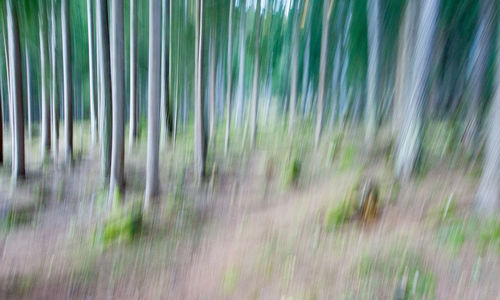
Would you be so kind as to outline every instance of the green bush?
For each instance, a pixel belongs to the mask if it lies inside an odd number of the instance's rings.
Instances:
[[[102,240],[105,245],[108,245],[115,241],[132,241],[140,232],[142,228],[143,217],[142,212],[142,207],[140,202],[136,202],[126,208],[122,209],[116,206],[110,217],[104,223],[101,234]]]
[[[287,165],[286,169],[285,180],[285,184],[288,185],[296,185],[298,181],[300,175],[302,164],[300,160],[296,157],[295,157],[291,159],[291,160]]]
[[[345,223],[350,219],[351,219],[355,212],[355,208],[352,201],[348,198],[337,205],[329,208],[327,211],[325,218],[325,227],[326,231],[332,231],[341,225]]]

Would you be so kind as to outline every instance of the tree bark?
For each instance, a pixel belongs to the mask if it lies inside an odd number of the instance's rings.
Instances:
[[[159,146],[160,130],[159,126],[160,110],[161,76],[160,74],[161,70],[159,62],[161,59],[161,43],[158,38],[161,34],[161,11],[161,1],[149,1],[149,48],[148,71],[148,131],[147,154],[146,177],[146,183],[144,208],[148,209],[152,198],[158,195],[159,191]]]
[[[111,0],[111,54],[111,62],[112,104],[112,146],[110,186],[109,193],[111,201],[115,194],[115,189],[123,189],[124,185],[124,133],[125,95],[124,76],[125,72],[124,63],[124,17],[123,0]]]
[[[10,82],[11,94],[11,99],[13,106],[13,114],[15,152],[17,152],[12,154],[12,180],[14,184],[18,181],[16,180],[25,176],[25,156],[24,133],[24,115],[23,96],[22,75],[21,54],[17,13],[12,0],[7,0],[7,27],[8,37]]]
[[[261,2],[257,0],[256,17],[256,24],[255,28],[256,32],[255,53],[254,71],[253,86],[253,96],[252,100],[251,117],[251,128],[250,145],[253,150],[255,148],[258,123],[258,105],[259,89],[260,55],[260,34],[261,18],[260,14]]]
[[[204,50],[203,27],[203,0],[198,0],[197,3],[196,36],[196,51],[195,56],[196,60],[195,81],[196,85],[195,92],[196,92],[195,99],[195,116],[194,151],[195,171],[197,183],[200,184],[205,174],[206,152],[206,135],[205,128],[204,105],[204,66]]]
[[[432,48],[437,20],[437,15],[439,7],[439,0],[426,0],[420,3],[421,10],[418,23],[418,30],[416,36],[415,51],[412,60],[411,74],[409,95],[401,104],[401,108],[405,118],[401,118],[400,129],[398,139],[396,155],[395,172],[398,177],[403,180],[407,180],[412,176],[420,154],[422,133],[422,118],[425,101],[425,90],[430,70],[430,63],[432,56]],[[410,7],[409,12],[413,11]],[[409,5],[413,5],[411,1]]]
[[[227,64],[227,76],[226,99],[226,126],[224,148],[224,153],[227,154],[229,145],[230,134],[231,122],[231,100],[232,78],[232,22],[232,18],[234,4],[234,0],[230,0],[229,22],[228,29],[228,41]]]
[[[369,51],[368,55],[367,88],[367,99],[365,117],[365,143],[368,149],[372,148],[377,130],[377,105],[376,100],[378,96],[378,84],[379,70],[378,72],[380,41],[380,26],[379,21],[380,9],[379,0],[369,0],[367,3],[368,27],[368,45]]]
[[[295,10],[295,15],[293,20],[292,39],[291,65],[291,71],[290,94],[290,105],[289,110],[288,131],[289,135],[293,136],[294,132],[295,122],[296,109],[297,97],[298,73],[298,48],[299,40],[298,23],[299,7],[300,6],[296,5]]]
[[[90,113],[90,121],[91,141],[92,145],[95,145],[97,141],[97,129],[96,94],[96,78],[95,74],[94,41],[94,32],[93,15],[93,11],[92,0],[87,0],[88,33],[89,53],[89,83],[90,91],[89,89]],[[133,0],[130,1],[133,2]]]
[[[26,61],[25,65],[26,69],[26,82],[27,94],[26,98],[27,106],[27,121],[28,129],[27,127],[28,135],[28,141],[32,142],[31,141],[32,135],[32,126],[31,105],[31,85],[30,66],[30,62],[27,44],[25,46],[25,57]]]
[[[216,75],[215,71],[216,63],[216,33],[215,29],[212,29],[211,39],[210,44],[210,87],[209,92],[210,96],[209,115],[210,122],[209,125],[209,141],[210,145],[215,146],[215,127],[216,122],[215,117],[216,119],[215,110],[215,97],[216,97],[215,93]]]
[[[49,76],[49,63],[48,40],[48,24],[46,8],[44,4],[41,4],[40,8],[39,25],[40,52],[41,80],[41,110],[42,114],[41,119],[41,145],[42,161],[45,161],[51,148],[50,119],[51,114],[50,113]]]
[[[57,160],[58,156],[59,122],[59,101],[58,90],[57,81],[58,83],[57,74],[57,56],[56,49],[57,37],[56,39],[57,30],[55,10],[56,1],[54,0],[51,3],[51,78],[52,82],[51,91],[51,103],[52,131],[51,135],[52,139],[52,155],[55,163]]]
[[[160,130],[161,134],[161,143],[163,144],[167,135],[170,137],[172,130],[172,121],[170,109],[169,84],[169,47],[167,44],[168,35],[167,26],[167,19],[169,14],[168,9],[168,5],[167,0],[162,0],[162,17],[161,40],[161,90],[160,94],[161,108],[161,112],[160,116],[161,122]]]
[[[242,0],[240,3],[241,12],[240,19],[240,31],[239,35],[240,41],[239,67],[238,74],[237,90],[236,99],[235,122],[238,127],[241,127],[243,117],[244,93],[245,88],[244,86],[245,64],[246,40],[246,13],[245,9],[246,5],[246,1]]]
[[[97,35],[98,39],[97,43],[99,60],[98,64],[99,68],[99,74],[100,85],[99,89],[100,97],[100,101],[99,105],[101,106],[99,120],[101,160],[101,173],[104,178],[109,178],[110,173],[111,153],[111,141],[112,135],[111,126],[112,120],[111,85],[109,40],[108,17],[108,7],[105,1],[99,0],[101,1],[97,1],[96,10],[96,21],[98,34]]]
[[[315,147],[317,148],[319,145],[322,129],[323,118],[324,102],[324,96],[325,82],[328,46],[328,42],[329,22],[331,9],[333,5],[333,0],[324,1],[323,13],[323,17],[321,41],[320,64],[318,91],[317,109],[315,137]]]
[[[65,144],[65,157],[66,163],[70,166],[72,165],[73,155],[73,91],[72,82],[71,59],[71,48],[70,25],[69,4],[69,0],[61,0],[61,17],[62,39],[63,67],[64,98]]]
[[[135,4],[135,0],[130,0],[130,107],[129,114],[130,112],[129,121],[129,147],[132,147],[137,139],[138,135],[138,100],[137,77],[137,16]]]

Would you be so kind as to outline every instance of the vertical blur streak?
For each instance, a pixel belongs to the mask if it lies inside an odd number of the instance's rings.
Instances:
[[[379,78],[378,66],[379,62],[380,36],[380,26],[379,21],[380,17],[379,10],[379,0],[368,0],[367,4],[368,26],[368,46],[369,50],[368,57],[368,66],[367,75],[368,79],[367,88],[367,96],[365,116],[366,124],[365,141],[368,149],[371,149],[375,138],[377,123],[376,125],[377,115],[377,105],[376,100],[378,96],[378,86],[377,82]]]
[[[430,68],[431,55],[439,5],[439,0],[425,0],[419,4],[420,10],[414,55],[410,58],[413,62],[410,72],[411,84],[405,93],[409,93],[401,103],[404,115],[400,129],[398,141],[398,146],[396,158],[396,175],[404,180],[409,179],[413,172],[420,152],[422,133],[422,117],[425,99],[426,85]],[[409,5],[413,7],[415,1],[411,0]],[[410,6],[409,11],[413,11]],[[408,13],[407,17],[412,16]]]

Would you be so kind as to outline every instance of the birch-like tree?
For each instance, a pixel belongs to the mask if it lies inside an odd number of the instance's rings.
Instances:
[[[65,139],[65,160],[68,165],[72,165],[73,153],[73,91],[72,82],[71,59],[71,48],[70,25],[69,0],[61,0],[61,20],[62,42],[63,65],[64,109]]]
[[[51,148],[50,115],[51,117],[50,108],[50,97],[49,92],[50,88],[49,85],[50,81],[49,64],[48,39],[48,24],[46,7],[44,3],[40,3],[39,12],[39,29],[40,51],[41,83],[41,145],[42,161],[45,161]]]

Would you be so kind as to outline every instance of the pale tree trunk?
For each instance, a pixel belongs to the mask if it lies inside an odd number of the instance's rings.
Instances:
[[[215,73],[216,61],[216,36],[215,29],[212,30],[210,45],[210,83],[209,92],[210,96],[209,115],[210,122],[209,125],[209,142],[212,147],[215,146],[215,127],[216,122],[215,117],[216,119],[215,110],[215,91],[216,77]]]
[[[4,161],[4,154],[3,147],[4,149],[3,138],[3,112],[4,108],[3,105],[4,101],[3,92],[3,78],[4,77],[0,76],[0,165],[3,165]]]
[[[110,44],[111,50],[111,63],[112,105],[112,143],[111,166],[111,173],[109,194],[111,201],[115,195],[115,189],[123,189],[124,185],[124,125],[125,103],[125,94],[124,77],[125,73],[124,62],[124,17],[123,0],[111,0],[111,40]]]
[[[177,45],[177,53],[176,68],[175,89],[175,101],[174,106],[173,127],[173,147],[175,148],[178,127],[179,105],[179,61],[180,53],[179,55],[180,43],[180,34],[178,34]]]
[[[494,1],[487,1],[480,1],[480,18],[479,25],[474,43],[472,48],[472,52],[469,59],[472,63],[471,73],[469,83],[469,91],[470,99],[467,112],[466,121],[466,129],[464,133],[464,146],[471,154],[478,141],[479,119],[480,101],[484,91],[486,75],[491,51],[490,50],[491,40],[493,36],[494,24]]]
[[[146,210],[149,208],[151,199],[159,194],[159,148],[160,130],[159,125],[160,117],[161,69],[159,63],[161,59],[161,42],[158,38],[161,34],[162,28],[161,5],[161,1],[149,1],[149,47],[148,70],[148,127],[147,150],[146,181],[144,207]]]
[[[421,148],[422,128],[422,117],[424,108],[426,84],[429,76],[433,42],[439,8],[439,0],[426,0],[420,3],[421,10],[418,25],[418,30],[416,35],[415,52],[412,58],[413,64],[411,72],[411,81],[408,97],[401,103],[404,116],[401,121],[396,154],[395,173],[401,180],[408,180],[412,175],[418,160]]]
[[[15,140],[14,125],[13,109],[12,98],[12,92],[10,78],[9,56],[8,41],[7,24],[6,19],[6,15],[3,19],[2,26],[4,37],[3,43],[4,45],[4,50],[6,61],[5,65],[6,69],[7,89],[7,98],[9,114],[9,124],[11,135],[11,157],[15,157],[16,153],[15,148],[15,144],[14,138]]]
[[[232,21],[232,17],[234,4],[234,0],[230,0],[229,22],[228,29],[228,41],[227,64],[227,76],[226,99],[226,126],[224,148],[224,153],[227,154],[229,145],[230,132],[231,124],[231,100],[232,78]]]
[[[73,91],[72,82],[71,59],[71,46],[70,27],[69,4],[69,0],[61,0],[61,19],[62,41],[63,64],[64,108],[65,139],[65,159],[67,164],[71,166],[73,158]]]
[[[16,153],[12,155],[12,181],[15,185],[17,179],[25,177],[25,156],[24,133],[24,117],[23,96],[22,77],[21,54],[17,13],[12,0],[7,0],[7,25],[8,39],[9,57],[10,85],[13,108],[14,126],[14,132],[15,136],[14,140]]]
[[[97,128],[96,95],[95,69],[94,48],[94,32],[93,15],[93,11],[92,0],[87,0],[88,31],[89,55],[89,83],[90,91],[89,89],[90,113],[90,121],[91,141],[92,145],[95,145],[97,141]],[[131,0],[132,4],[133,0]]]
[[[171,121],[169,99],[169,54],[169,47],[167,44],[167,39],[168,31],[166,30],[168,14],[168,5],[167,0],[162,0],[162,17],[161,40],[161,75],[160,110],[161,111],[160,116],[161,124],[160,128],[161,136],[160,144],[164,144],[167,135],[170,136],[171,134]]]
[[[40,50],[41,82],[41,110],[42,114],[41,119],[41,145],[42,161],[45,161],[50,151],[50,143],[51,139],[50,128],[50,109],[49,80],[50,76],[49,71],[48,34],[48,24],[46,8],[44,4],[40,4],[39,28]]]
[[[306,47],[304,55],[303,67],[304,71],[303,70],[302,87],[301,95],[302,99],[302,109],[301,109],[303,116],[305,116],[306,108],[306,104],[308,95],[309,81],[309,69],[310,55],[311,33],[309,28],[308,26],[308,30],[306,43]]]
[[[325,80],[326,72],[327,57],[328,47],[328,39],[329,25],[330,15],[333,4],[333,0],[324,1],[323,13],[322,32],[321,39],[320,62],[319,80],[318,87],[317,114],[316,118],[315,143],[316,149],[319,145],[321,135],[323,119],[324,101]]]
[[[246,39],[246,13],[245,9],[246,5],[246,1],[242,0],[240,3],[241,14],[240,17],[240,34],[239,32],[240,44],[239,65],[236,97],[235,124],[240,128],[243,121],[244,90],[245,61]]]
[[[195,117],[194,148],[195,175],[198,184],[200,184],[205,174],[206,152],[206,139],[204,111],[204,78],[203,74],[204,64],[204,50],[203,27],[203,0],[198,0],[197,3],[196,36],[196,48],[195,56],[196,60],[195,81],[196,85],[195,90],[195,104],[194,113],[195,111],[194,119]]]
[[[298,51],[299,43],[298,21],[299,9],[299,5],[296,5],[295,10],[295,15],[293,20],[292,39],[291,64],[291,68],[290,97],[289,116],[288,125],[288,132],[290,136],[294,135],[295,122],[296,112],[297,96],[298,74],[298,59],[299,49]]]
[[[31,88],[30,67],[30,62],[27,44],[25,46],[25,57],[26,61],[25,65],[26,69],[26,80],[27,96],[26,100],[27,104],[27,121],[28,129],[27,127],[28,135],[28,141],[31,142],[32,132],[32,128],[31,103],[32,99],[31,98]]]
[[[59,124],[59,106],[57,81],[57,60],[56,45],[57,41],[56,37],[57,31],[55,9],[55,0],[51,1],[51,78],[52,82],[51,89],[51,115],[52,131],[51,135],[52,139],[52,155],[55,163],[57,161],[58,154]]]
[[[99,77],[100,83],[99,89],[100,115],[98,119],[99,123],[100,136],[101,166],[101,173],[104,178],[108,178],[110,174],[111,152],[111,141],[112,135],[111,126],[112,120],[111,85],[109,40],[108,17],[108,8],[105,1],[97,1],[96,8],[97,37]]]
[[[476,210],[483,214],[495,214],[500,208],[500,128],[500,58],[497,56],[496,60],[495,91],[489,114],[489,118],[487,126],[487,139],[484,154],[483,171],[475,202]]]
[[[250,121],[251,119],[251,125],[250,146],[253,150],[255,148],[257,131],[258,115],[259,82],[260,62],[260,38],[261,14],[260,10],[261,6],[261,1],[257,1],[256,16],[256,23],[255,30],[256,34],[255,51],[254,73],[253,84],[253,93],[251,112]]]
[[[135,4],[135,0],[130,0],[130,89],[129,132],[129,148],[131,148],[135,142],[138,136],[138,100],[137,77],[137,16]]]
[[[380,9],[379,0],[369,0],[367,3],[368,27],[368,47],[369,51],[368,55],[367,88],[367,98],[365,116],[365,143],[368,149],[372,148],[377,130],[377,109],[378,85],[379,70],[380,42],[380,22],[379,24]]]

